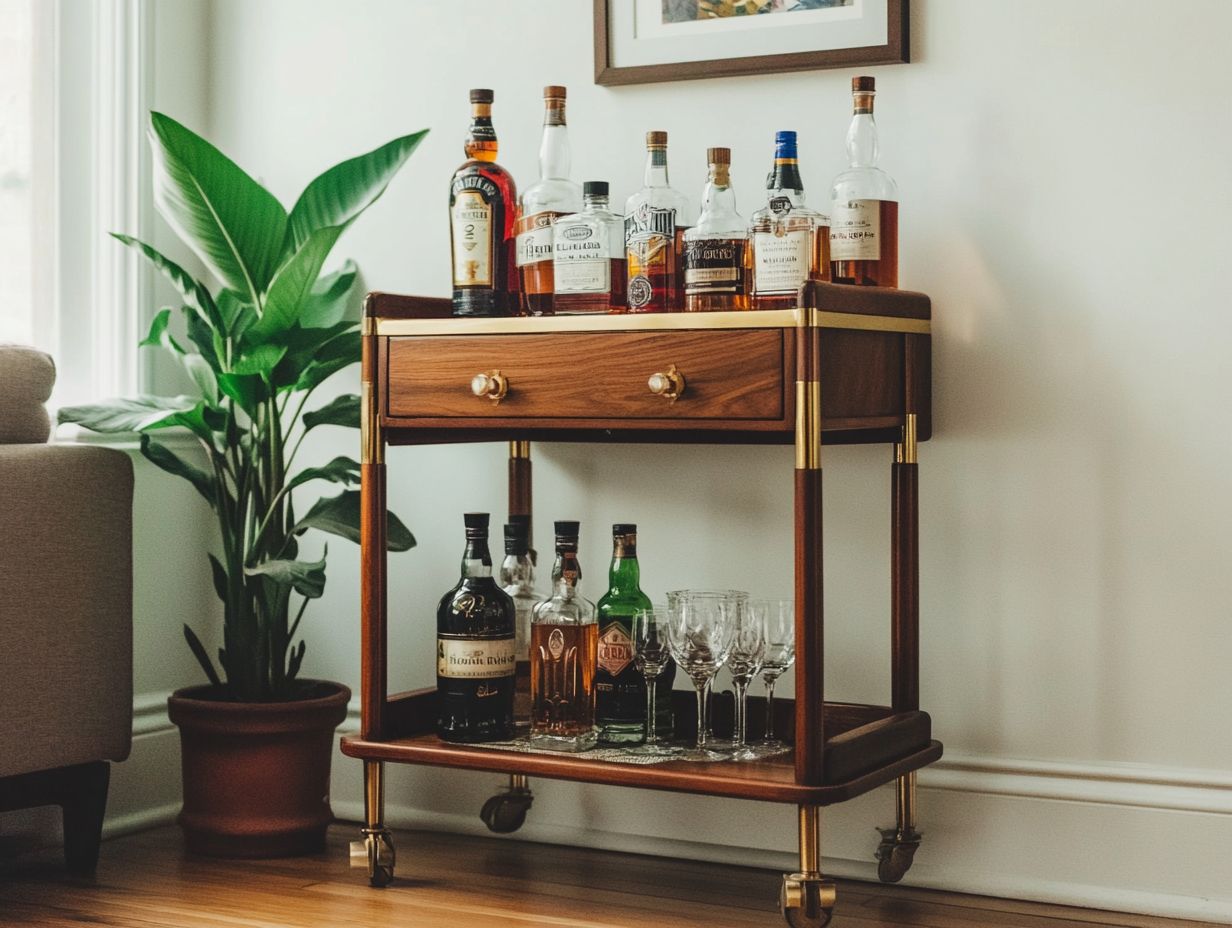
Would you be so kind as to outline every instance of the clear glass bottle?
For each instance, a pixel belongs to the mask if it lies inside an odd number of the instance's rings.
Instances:
[[[667,165],[667,132],[657,130],[646,133],[647,155],[643,188],[627,199],[625,214],[625,241],[628,279],[627,296],[628,310],[634,313],[679,311],[681,307],[681,269],[682,239],[689,213],[688,199],[669,185]]]
[[[829,217],[807,207],[797,159],[797,137],[795,131],[781,131],[776,134],[776,148],[773,168],[767,179],[767,203],[751,215],[750,230],[752,307],[758,310],[785,309],[796,307],[799,287],[808,279],[828,280],[830,276]]]
[[[730,180],[730,150],[726,148],[709,148],[707,152],[709,172],[703,195],[702,209],[697,224],[684,234],[684,278],[685,312],[748,310],[748,232],[746,223],[737,212],[734,192]]]
[[[534,315],[551,314],[553,305],[553,219],[576,212],[582,207],[582,190],[578,184],[569,179],[571,168],[571,154],[565,118],[566,88],[554,85],[544,88],[545,115],[539,157],[540,179],[522,193],[516,228],[516,260],[521,279],[524,311]]]
[[[505,557],[500,569],[499,581],[502,588],[511,598],[515,604],[516,647],[514,717],[515,725],[521,728],[529,726],[531,713],[529,656],[531,623],[534,607],[541,600],[534,588],[534,566],[530,553],[528,520],[511,519],[504,527]]]
[[[553,224],[553,249],[555,294],[554,309],[555,314],[610,312],[625,311],[626,269],[623,217],[609,209],[609,188],[607,182],[589,181],[583,185],[583,207],[581,213],[557,218]]]
[[[850,167],[838,175],[831,190],[831,279],[836,283],[870,286],[898,287],[898,191],[894,180],[877,166],[879,151],[877,130],[873,114],[875,82],[873,77],[853,77],[853,118],[845,139]]]
[[[488,543],[489,513],[467,513],[464,517],[466,540],[459,583],[442,597],[437,608],[437,732],[443,740],[459,742],[500,741],[512,737],[516,654],[516,612],[513,600],[495,583]]]
[[[532,720],[530,741],[537,746],[556,750],[574,752],[587,750],[596,744],[595,717],[595,670],[598,636],[594,604],[583,597],[578,588],[582,574],[577,556],[579,522],[558,520],[555,524],[556,559],[553,569],[553,596],[535,606],[532,622],[531,657]]]
[[[517,313],[519,281],[514,259],[514,227],[516,211],[516,187],[510,174],[495,162],[499,144],[490,118],[494,92],[489,89],[470,90],[472,121],[464,146],[467,159],[452,177],[449,201],[453,287],[453,314],[457,316],[507,316]]]

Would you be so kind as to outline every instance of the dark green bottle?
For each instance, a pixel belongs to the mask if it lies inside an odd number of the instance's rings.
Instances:
[[[597,604],[599,635],[596,674],[596,721],[601,742],[621,744],[637,743],[643,740],[645,730],[646,696],[645,680],[635,664],[631,622],[637,610],[651,608],[651,601],[640,589],[640,571],[636,551],[637,528],[634,523],[613,524],[613,555],[609,572],[609,589]],[[670,662],[657,680],[656,704],[656,730],[660,735],[669,736],[672,730],[671,693],[676,666]]]

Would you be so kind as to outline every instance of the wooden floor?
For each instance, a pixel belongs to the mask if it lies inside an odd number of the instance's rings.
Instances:
[[[346,844],[356,831],[352,825],[333,828],[328,853],[305,859],[258,862],[221,861],[187,857],[176,829],[164,828],[105,843],[102,862],[94,881],[69,879],[52,853],[0,861],[0,926],[167,928],[351,928],[464,928],[468,926],[601,928],[738,928],[783,925],[775,909],[780,875],[767,871],[515,842],[415,832],[396,834],[404,875],[386,890],[369,889],[364,873],[347,869]],[[1200,924],[918,890],[842,882],[833,926],[852,928],[1010,928],[1195,927]]]

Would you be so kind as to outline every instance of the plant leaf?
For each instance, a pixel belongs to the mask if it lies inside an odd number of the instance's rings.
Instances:
[[[212,554],[207,554],[211,565],[214,588],[220,600],[226,603],[228,599],[228,593],[229,579],[226,570],[216,557]]]
[[[323,345],[315,355],[313,361],[304,367],[295,385],[297,390],[311,390],[337,372],[360,361],[362,345],[360,332],[350,331],[340,335]]]
[[[167,258],[150,245],[131,236],[112,232],[112,237],[129,247],[137,249],[159,270],[169,279],[190,307],[200,314],[204,320],[215,323],[220,319],[219,312],[214,301],[206,287],[199,282],[176,263]]]
[[[140,449],[143,456],[164,471],[188,480],[201,495],[213,506],[215,505],[214,490],[212,478],[203,470],[185,461],[165,446],[152,440],[148,434],[142,434],[140,440]]]
[[[218,384],[222,393],[232,399],[250,416],[254,417],[258,408],[268,397],[268,392],[264,379],[258,374],[240,374],[224,373],[218,375]]]
[[[350,486],[357,486],[360,481],[360,464],[347,456],[338,456],[324,466],[307,468],[299,473],[288,482],[286,488],[289,490],[312,480],[321,479]]]
[[[367,153],[340,163],[324,172],[309,183],[293,207],[288,219],[286,251],[298,251],[315,231],[332,226],[342,226],[353,220],[380,197],[393,177],[426,135],[427,129],[398,138]]]
[[[324,555],[319,562],[308,562],[293,560],[269,560],[243,570],[247,576],[261,576],[275,583],[290,586],[297,592],[308,598],[319,598],[323,593],[326,579],[325,572],[326,561]]]
[[[200,664],[210,682],[215,686],[221,686],[221,681],[201,641],[191,628],[186,623],[183,627],[185,637],[192,652]]]
[[[200,354],[187,352],[167,330],[172,310],[164,307],[154,318],[148,335],[139,343],[139,347],[161,346],[180,362],[200,390],[204,399],[213,405],[218,402],[218,389],[214,371],[209,361]]]
[[[290,387],[298,389],[297,385],[307,366],[319,358],[329,343],[343,334],[356,331],[356,324],[352,322],[341,322],[326,328],[305,328],[299,325],[293,326],[278,343],[287,345],[287,353],[274,371],[271,379],[273,384],[280,389]]]
[[[304,413],[302,421],[306,430],[321,425],[335,425],[356,428],[360,427],[361,401],[358,394],[341,394],[324,407]]]
[[[301,640],[296,648],[293,649],[289,654],[287,677],[288,682],[293,681],[296,677],[302,664],[306,649],[306,642]]]
[[[133,398],[114,399],[99,403],[60,408],[58,415],[58,423],[76,423],[93,431],[105,433],[134,432],[182,423],[167,423],[168,419],[193,410],[199,404],[195,398],[187,396],[164,397],[144,395]]]
[[[359,303],[351,298],[351,292],[357,277],[357,267],[349,258],[340,270],[319,278],[304,301],[299,317],[300,325],[306,328],[324,328],[337,324],[352,315],[349,311],[355,309],[353,321],[358,321]]]
[[[278,264],[287,226],[287,214],[277,199],[209,142],[163,113],[151,113],[150,135],[153,163],[155,203],[161,215],[222,283],[258,303]]]
[[[248,332],[248,336],[262,341],[279,337],[298,322],[304,303],[317,279],[323,265],[339,236],[346,228],[345,224],[317,229],[284,265],[280,267],[269,287],[261,316]]]
[[[255,346],[246,350],[240,360],[233,365],[233,372],[238,375],[246,375],[255,374],[268,375],[287,352],[286,346],[269,344]]]
[[[360,541],[360,490],[346,490],[337,496],[322,498],[292,527],[292,533],[299,535],[311,527],[334,534],[357,543]],[[392,513],[387,514],[387,549],[391,551],[407,551],[416,544],[414,537],[402,522]]]
[[[151,322],[150,330],[146,337],[138,343],[138,347],[162,347],[174,355],[184,355],[184,350],[167,331],[172,310],[165,307],[159,311]]]

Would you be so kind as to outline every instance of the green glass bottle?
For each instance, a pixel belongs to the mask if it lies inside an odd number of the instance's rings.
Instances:
[[[645,730],[646,696],[645,680],[635,665],[631,621],[637,610],[651,608],[651,601],[640,589],[640,570],[636,552],[637,526],[628,522],[613,525],[613,555],[609,572],[609,589],[597,604],[599,635],[596,674],[596,723],[599,728],[599,741],[611,744],[637,743],[643,740]],[[671,734],[671,693],[676,667],[670,663],[658,679],[656,699],[656,731],[664,737]]]

